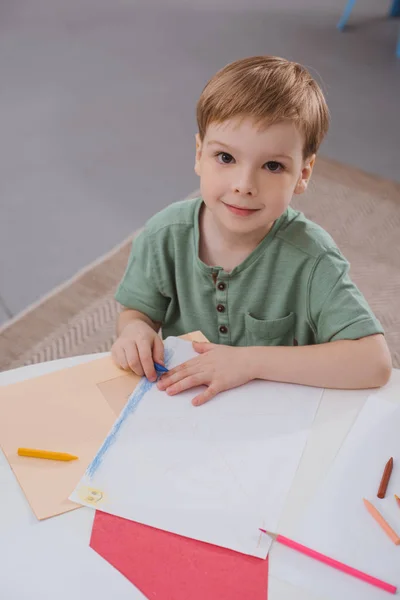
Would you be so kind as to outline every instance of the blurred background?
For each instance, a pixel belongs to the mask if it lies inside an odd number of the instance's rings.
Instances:
[[[390,2],[358,0],[345,33],[335,29],[346,0],[122,0],[2,0],[0,7],[0,206],[0,324],[11,318],[130,235],[156,211],[194,190],[199,183],[193,171],[196,100],[206,82],[219,68],[241,57],[260,54],[276,54],[305,64],[322,83],[332,115],[331,130],[321,149],[322,156],[396,182],[400,182],[400,60],[394,56],[400,19],[387,19]]]

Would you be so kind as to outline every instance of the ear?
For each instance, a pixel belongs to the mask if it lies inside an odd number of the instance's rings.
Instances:
[[[199,133],[197,133],[195,137],[196,141],[196,147],[195,164],[194,169],[197,175],[200,176],[200,161],[202,153],[202,141],[201,141]]]
[[[305,192],[308,186],[309,181],[314,167],[316,156],[314,153],[312,156],[305,160],[302,169],[301,173],[296,185],[294,192],[296,194],[301,194]]]

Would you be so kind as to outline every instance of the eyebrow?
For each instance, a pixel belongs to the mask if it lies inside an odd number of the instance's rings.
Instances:
[[[237,150],[227,144],[224,143],[217,140],[210,140],[207,144],[208,146],[213,145],[221,146],[226,148],[232,151],[232,152],[236,152]],[[272,154],[273,157],[277,159],[284,159],[288,160],[293,161],[293,159],[290,155],[282,154]]]

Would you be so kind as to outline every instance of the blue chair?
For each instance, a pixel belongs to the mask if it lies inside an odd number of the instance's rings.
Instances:
[[[341,31],[343,31],[348,21],[354,6],[357,0],[348,0],[347,4],[339,21],[337,24],[337,28]],[[389,17],[400,17],[400,0],[394,0],[389,11]],[[399,35],[396,51],[396,56],[400,59],[400,32]]]
[[[352,11],[356,2],[356,0],[348,0],[339,22],[337,24],[337,28],[341,31],[343,31],[350,17]]]

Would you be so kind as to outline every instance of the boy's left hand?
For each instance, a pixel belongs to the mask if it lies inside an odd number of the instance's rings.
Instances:
[[[157,385],[160,390],[164,390],[170,395],[174,395],[197,386],[206,385],[207,389],[192,400],[192,404],[196,406],[203,404],[215,397],[219,392],[234,388],[246,383],[252,379],[250,355],[248,347],[235,347],[199,342],[193,342],[193,348],[200,355],[185,362],[171,370],[160,379]]]

